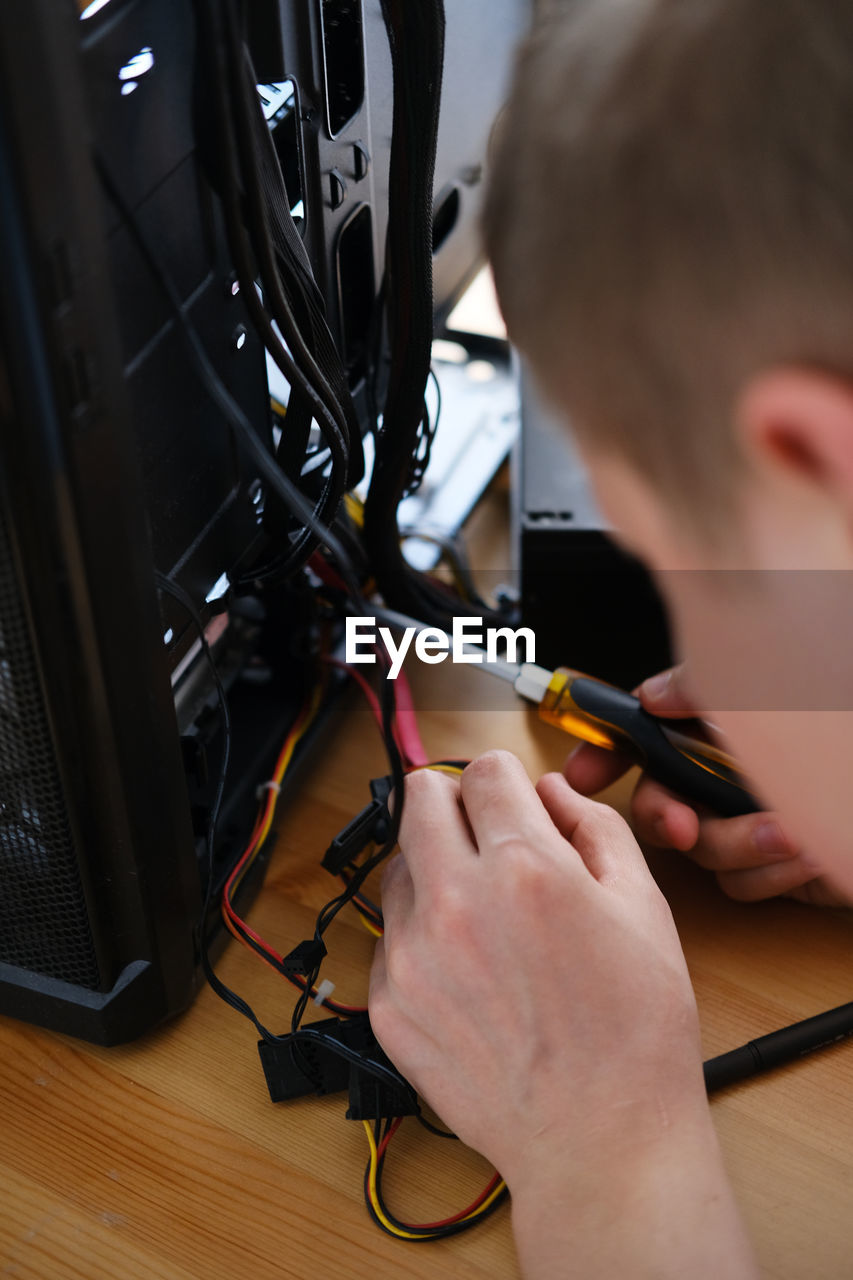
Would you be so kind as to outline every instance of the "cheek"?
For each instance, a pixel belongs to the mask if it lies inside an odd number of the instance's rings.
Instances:
[[[836,573],[740,572],[692,570],[658,577],[670,605],[678,654],[687,659],[694,693],[705,711],[721,715],[728,711],[756,711],[837,712],[853,710],[853,664],[850,659],[850,637],[853,633],[853,589]]]
[[[849,890],[853,892],[853,844],[850,839],[850,779],[853,774],[853,712],[849,711],[736,711],[719,714],[720,725],[741,765],[749,775],[760,799],[771,809],[778,811],[792,837],[814,860],[821,871],[830,872]]]
[[[778,811],[792,836],[815,860],[816,864],[853,892],[853,844],[850,839],[850,780],[853,776],[853,689],[849,688],[850,664],[846,658],[846,683],[824,636],[822,646],[813,630],[821,630],[822,613],[798,608],[796,613],[766,592],[724,594],[693,572],[661,583],[669,602],[680,656],[687,660],[691,686],[697,705],[723,732],[727,744],[766,807]],[[832,633],[846,638],[851,632],[842,627]]]
[[[698,706],[705,712],[732,705],[741,705],[730,697],[732,676],[743,670],[743,662],[734,655],[746,630],[742,614],[738,617],[716,589],[714,576],[701,570],[659,571],[655,576],[657,585],[666,602],[676,659],[686,661],[690,688]]]

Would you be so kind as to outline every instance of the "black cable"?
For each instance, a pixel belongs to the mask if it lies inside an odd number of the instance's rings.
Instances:
[[[103,160],[97,154],[93,160],[103,186],[125,221],[152,274],[166,296],[186,344],[192,364],[204,388],[246,447],[262,475],[288,506],[332,554],[350,594],[351,605],[358,613],[370,613],[346,552],[334,534],[319,521],[307,501],[264,448],[239,404],[234,400],[211,363],[198,334],[183,305],[173,281],[149,243],[135,215],[120,194]],[[343,905],[358,891],[364,878],[395,846],[404,803],[405,783],[401,758],[393,734],[394,686],[391,680],[382,680],[383,735],[398,803],[394,807],[388,841],[353,879],[345,891],[324,908],[318,917],[317,936],[321,936]],[[203,927],[200,938],[200,956],[204,975],[218,996],[252,1022],[261,1037],[274,1042],[281,1039],[264,1026],[250,1005],[220,980],[210,964]],[[158,586],[180,600],[198,630],[222,705],[227,747],[230,754],[230,728],[225,691],[206,642],[203,623],[189,596],[176,584],[158,574]],[[226,754],[212,813],[213,822],[208,831],[208,849],[212,850],[228,764]],[[330,1050],[360,1063],[363,1059],[329,1037],[322,1037]],[[364,1069],[399,1087],[399,1077],[366,1061]],[[204,919],[209,912],[213,888],[210,875],[205,892]],[[299,1003],[303,1011],[311,992],[301,995]]]
[[[243,578],[239,579],[233,584],[236,592],[250,590],[259,587],[269,588],[285,581],[290,574],[289,555],[274,557],[260,565],[252,568]],[[368,575],[368,566],[364,556],[364,548],[356,536],[345,508],[341,507],[333,523],[333,529],[358,573],[366,579]],[[330,597],[334,595],[334,589],[324,582],[324,590]]]
[[[426,1118],[421,1112],[415,1117],[421,1125],[427,1130],[434,1135],[440,1137],[457,1141],[459,1140],[457,1135],[451,1131],[435,1125]]]
[[[281,283],[272,240],[267,199],[261,185],[256,147],[257,127],[260,120],[267,139],[269,133],[258,99],[254,76],[246,49],[240,37],[232,4],[225,0],[226,32],[231,61],[230,70],[238,148],[242,164],[242,176],[254,246],[267,302],[300,369],[335,421],[343,439],[349,448],[353,427],[357,433],[354,409],[350,420],[327,378],[317,363],[295,319]]]
[[[403,1223],[390,1212],[379,1189],[379,1177],[377,1173],[377,1182],[376,1195],[382,1212],[392,1225],[408,1234],[401,1236],[392,1231],[388,1231],[374,1210],[367,1192],[367,1182],[368,1174],[365,1174],[365,1202],[371,1218],[378,1227],[394,1239],[413,1244],[446,1239],[464,1232],[480,1224],[505,1204],[509,1197],[508,1189],[502,1189],[489,1206],[477,1212],[475,1216],[445,1226],[421,1230],[412,1224]]]
[[[405,1234],[401,1236],[389,1230],[374,1210],[369,1192],[370,1159],[367,1164],[364,1177],[364,1200],[373,1222],[393,1238],[415,1243],[433,1240],[445,1239],[469,1230],[490,1216],[506,1202],[509,1196],[508,1188],[504,1186],[489,1206],[476,1211],[475,1216],[442,1226],[424,1227],[402,1221],[394,1216],[388,1208],[382,1192],[382,1179],[387,1149],[377,1159],[375,1175],[375,1194],[380,1210],[392,1227]],[[374,1138],[378,1148],[380,1144],[378,1121]],[[443,1131],[434,1129],[440,1136],[451,1137],[456,1136]],[[386,1134],[388,1129],[386,1121]]]
[[[408,475],[404,484],[402,499],[407,498],[418,492],[430,463],[433,444],[440,421],[442,402],[441,389],[434,368],[430,366],[429,377],[432,381],[436,392],[436,410],[434,415],[430,415],[426,394],[424,398],[423,413],[416,444]]]
[[[433,330],[432,249],[432,190],[435,162],[444,43],[444,10],[442,0],[424,0],[414,7],[399,0],[381,0],[391,54],[393,78],[393,120],[389,180],[389,201],[385,285],[387,331],[391,336],[391,360],[381,426],[377,431],[374,467],[365,508],[364,538],[372,571],[388,604],[444,628],[459,609],[459,597],[410,567],[400,547],[397,511],[416,454],[423,418],[423,403],[430,367]],[[476,603],[466,603],[466,609],[505,623],[505,617]]]
[[[335,559],[355,605],[366,615],[369,611],[345,551],[332,531],[318,519],[313,509],[292,481],[283,473],[262,443],[241,407],[228,390],[209,358],[178,294],[174,283],[158,258],[133,211],[118,190],[102,158],[96,153],[94,163],[104,188],[121,215],[170,305],[188,349],[189,356],[203,387],[246,448],[262,476],[294,514],[311,530],[317,542],[326,546]]]
[[[201,28],[206,37],[211,82],[218,87],[212,103],[217,121],[218,159],[221,170],[220,192],[230,246],[246,306],[253,324],[292,390],[297,392],[309,408],[331,451],[331,467],[315,509],[320,520],[326,522],[334,516],[345,488],[348,463],[346,438],[336,418],[308,380],[279,337],[256,291],[251,242],[245,229],[240,194],[241,161],[231,113],[231,85],[222,15],[217,3],[198,5]],[[303,519],[304,530],[296,539],[289,552],[288,569],[292,573],[304,563],[319,542],[310,521]],[[292,512],[293,504],[282,498]]]
[[[204,625],[192,600],[180,585],[172,581],[159,571],[155,571],[155,582],[159,590],[172,596],[186,611],[198,633],[203,655],[209,667],[218,698],[222,720],[224,740],[219,776],[209,814],[206,838],[208,868],[198,929],[198,944],[201,967],[207,981],[220,998],[252,1021],[259,1033],[266,1038],[272,1037],[247,1003],[217,977],[210,961],[207,939],[207,923],[211,905],[215,875],[214,858],[216,831],[226,783],[231,751],[232,731],[227,696],[215,661],[206,638]]]
[[[407,564],[400,549],[396,513],[411,465],[422,415],[424,391],[429,371],[433,323],[432,263],[432,196],[444,45],[444,17],[442,0],[430,0],[416,6],[403,6],[398,0],[381,0],[391,51],[393,79],[393,122],[389,180],[389,211],[386,271],[388,329],[392,336],[391,365],[381,431],[377,431],[374,468],[365,509],[364,537],[377,582],[389,602],[431,622],[445,620],[451,610]]]
[[[315,922],[315,940],[322,941],[323,936],[341,910],[354,898],[369,875],[392,851],[397,843],[402,805],[395,802],[391,814],[390,830],[386,841],[375,853],[357,868],[343,892],[328,902],[320,911]],[[384,678],[380,696],[383,738],[391,767],[392,784],[395,796],[404,797],[405,777],[401,759],[394,736],[395,694],[394,682]],[[307,1005],[307,998],[303,995],[294,1008],[291,1025],[293,1033],[297,1030]]]

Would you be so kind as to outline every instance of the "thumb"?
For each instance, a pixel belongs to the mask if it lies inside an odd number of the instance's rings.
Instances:
[[[697,709],[690,693],[688,691],[684,665],[683,663],[647,679],[638,689],[638,695],[645,709],[656,716],[670,718],[688,718],[697,715]]]

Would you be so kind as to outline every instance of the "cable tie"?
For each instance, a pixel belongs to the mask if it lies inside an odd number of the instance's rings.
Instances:
[[[318,986],[316,993],[313,1000],[316,1005],[322,1006],[327,999],[335,991],[335,983],[327,979],[323,979]]]
[[[280,795],[281,785],[274,780],[270,780],[256,787],[256,799],[262,799],[266,791],[270,790],[274,792],[276,796]]]

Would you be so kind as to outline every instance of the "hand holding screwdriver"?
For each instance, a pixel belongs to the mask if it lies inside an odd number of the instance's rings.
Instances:
[[[552,671],[534,664],[523,664],[513,684],[519,695],[537,704],[542,720],[591,744],[627,754],[630,763],[640,764],[650,776],[686,799],[707,807],[723,817],[737,817],[755,812],[759,807],[739,774],[734,760],[725,751],[702,738],[702,725],[652,714],[635,695],[566,667]]]
[[[744,816],[729,818],[703,814],[644,772],[632,797],[632,824],[639,838],[647,844],[678,850],[702,867],[714,871],[721,886],[730,897],[744,902],[785,894],[819,905],[850,905],[820,873],[811,858],[789,838],[771,812],[757,812]],[[610,785],[635,762],[628,754],[581,745],[569,757],[562,770],[572,786],[583,794],[594,795]],[[691,719],[698,714],[685,685],[682,666],[645,681],[636,692],[647,712],[670,720]]]

